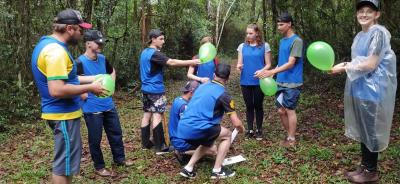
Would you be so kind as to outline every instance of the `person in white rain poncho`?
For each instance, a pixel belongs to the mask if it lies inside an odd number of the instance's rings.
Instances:
[[[360,166],[354,171],[345,174],[349,181],[360,183],[376,181],[379,179],[377,168],[378,152],[385,150],[388,146],[393,115],[395,99],[395,95],[397,87],[396,72],[396,57],[391,47],[390,43],[391,35],[387,29],[376,22],[380,15],[378,0],[360,0],[357,5],[357,19],[363,30],[358,33],[354,39],[351,49],[352,53],[352,59],[350,63],[345,62],[334,66],[331,73],[336,73],[347,72],[347,80],[344,94],[345,118],[345,135],[350,138],[355,140],[361,142],[362,161]]]

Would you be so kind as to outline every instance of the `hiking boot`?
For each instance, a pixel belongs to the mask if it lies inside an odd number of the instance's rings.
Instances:
[[[245,139],[250,139],[254,137],[254,131],[252,130],[248,130],[245,135]]]
[[[211,179],[221,179],[229,177],[232,177],[236,174],[235,173],[234,171],[231,171],[224,167],[222,167],[220,172],[212,172],[211,177]]]
[[[150,125],[145,126],[147,127],[141,127],[141,137],[142,149],[144,150],[151,149],[154,145],[152,141],[150,139]]]
[[[346,174],[344,174],[346,178],[350,178],[350,177],[360,174],[364,169],[365,171],[366,167],[362,165],[359,166],[355,169],[357,170],[346,172],[344,173]]]
[[[258,139],[259,141],[263,139],[262,131],[260,130],[256,130],[255,136],[257,141]]]
[[[192,172],[187,171],[184,167],[180,172],[179,174],[184,177],[187,178],[191,179],[195,178],[196,174],[193,170]]]
[[[365,169],[360,172],[360,173],[349,177],[348,180],[355,183],[373,183],[378,181],[379,179],[378,171],[369,171],[366,169]]]

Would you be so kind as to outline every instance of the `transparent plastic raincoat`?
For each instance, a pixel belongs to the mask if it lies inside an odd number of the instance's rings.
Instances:
[[[394,108],[397,85],[396,72],[396,56],[391,47],[390,43],[391,35],[387,29],[380,25],[374,25],[366,32],[359,32],[354,39],[351,50],[352,52],[352,61],[345,66],[347,75],[347,79],[344,96],[345,116],[345,135],[350,138],[365,144],[368,149],[373,152],[380,152],[387,148],[389,140]],[[379,56],[379,60],[375,63],[367,58],[372,55]]]

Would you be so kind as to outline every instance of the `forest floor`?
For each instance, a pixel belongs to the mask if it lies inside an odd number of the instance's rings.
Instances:
[[[197,178],[189,181],[178,174],[182,168],[172,154],[157,156],[150,150],[142,150],[140,140],[140,122],[142,115],[140,93],[117,92],[113,97],[119,112],[124,138],[126,157],[135,161],[132,167],[120,167],[114,168],[119,175],[112,178],[103,178],[95,174],[88,147],[87,134],[87,129],[82,117],[81,129],[83,144],[83,157],[80,174],[74,177],[74,183],[239,183],[348,183],[342,175],[347,169],[353,169],[360,161],[360,144],[344,136],[344,119],[343,95],[344,77],[327,76],[318,76],[306,78],[297,110],[298,118],[298,143],[296,147],[287,149],[280,146],[279,142],[286,136],[282,128],[277,111],[274,105],[274,97],[266,97],[264,101],[264,137],[263,141],[251,140],[245,140],[243,135],[239,136],[232,146],[227,156],[242,155],[248,160],[233,165],[228,168],[236,171],[236,177],[218,181],[209,180],[214,159],[205,159],[196,165]],[[38,120],[38,122],[25,127],[22,131],[0,144],[0,183],[49,183],[51,174],[51,163],[53,155],[53,144],[52,132],[43,120]],[[400,107],[396,106],[389,147],[379,156],[380,183],[400,183]],[[240,89],[238,73],[232,68],[233,73],[227,87],[235,102],[238,113],[246,128],[245,115],[245,108]],[[171,104],[173,99],[180,94],[178,90],[185,82],[184,80],[174,81],[169,79],[166,83],[168,103]],[[102,147],[107,167],[111,168],[111,152],[104,133],[103,135]],[[233,127],[225,118],[223,124],[228,127]]]

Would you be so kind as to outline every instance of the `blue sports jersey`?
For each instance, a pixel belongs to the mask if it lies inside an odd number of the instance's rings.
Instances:
[[[234,103],[230,95],[229,96],[225,90],[225,87],[220,83],[216,81],[211,81],[213,82],[206,83],[199,86],[196,90],[187,106],[187,108],[178,124],[178,130],[177,137],[190,140],[204,138],[204,132],[208,129],[216,125],[220,124],[222,117],[225,112],[229,113],[234,111]]]
[[[88,97],[82,104],[82,109],[84,113],[89,113],[106,111],[111,109],[114,108],[114,104],[112,99],[111,97],[103,98],[99,98],[92,93],[90,92],[88,93]],[[78,59],[82,64],[83,73],[86,77],[87,76],[102,74],[107,74],[106,67],[106,61],[105,56],[101,54],[97,54],[97,60],[95,61],[91,60],[87,57],[85,55],[81,55]]]

